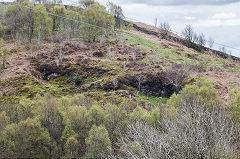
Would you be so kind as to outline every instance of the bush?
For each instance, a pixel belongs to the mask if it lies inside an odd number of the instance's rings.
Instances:
[[[184,66],[185,65],[172,65],[172,67],[171,68],[164,71],[160,73],[160,77],[165,85],[171,85],[175,87],[175,91],[178,92],[180,91],[178,90],[180,90],[183,83],[189,76],[189,68]]]
[[[83,80],[79,75],[78,73],[75,77],[75,81],[74,82],[76,86],[80,86],[82,84]]]
[[[219,96],[216,89],[213,87],[212,83],[206,80],[203,80],[196,83],[192,85],[187,85],[180,93],[180,94],[172,96],[168,101],[168,104],[176,108],[179,108],[183,103],[193,104],[192,102],[196,101],[202,103],[203,106],[212,110],[214,108],[222,105],[223,104],[222,101]]]

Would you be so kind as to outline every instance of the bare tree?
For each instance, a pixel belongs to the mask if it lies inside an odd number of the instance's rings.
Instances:
[[[191,25],[187,25],[182,32],[182,35],[185,39],[187,43],[187,44],[189,48],[192,44],[194,39],[193,40],[195,32],[194,31],[193,27]]]
[[[113,60],[117,59],[116,58],[115,53],[110,49],[112,48],[108,48],[107,51],[107,55],[108,59]]]
[[[157,158],[218,158],[222,159],[229,158],[234,158],[237,154],[237,143],[239,142],[240,128],[239,122],[231,120],[226,113],[220,106],[216,107],[212,110],[208,109],[200,102],[194,98],[190,103],[183,101],[178,109],[178,114],[174,118],[166,116],[163,119],[163,124],[161,130],[142,122],[137,122],[129,125],[129,129],[126,136],[125,134],[121,140],[121,150],[126,156],[126,158],[144,158],[148,159]]]
[[[105,41],[105,36],[103,35],[102,34],[99,38],[100,47],[102,47]]]
[[[140,73],[137,77],[138,85],[138,89],[139,93],[141,91],[141,87],[142,77],[143,77]]]
[[[111,2],[108,3],[110,13],[114,16],[116,24],[115,22],[115,28],[121,28],[123,24],[123,20],[124,16],[121,6],[115,4]]]
[[[115,92],[118,87],[118,79],[113,79],[112,81],[114,88],[114,90]]]
[[[200,35],[199,33],[198,40],[198,45],[202,47],[206,45],[206,41],[205,36],[202,32]]]
[[[174,86],[176,91],[178,92],[179,91],[182,84],[189,76],[189,67],[188,67],[184,65],[172,65],[172,67],[171,68],[166,70],[167,71],[162,71],[160,74],[160,76],[162,80],[165,85],[170,85]]]
[[[154,18],[154,26],[157,27],[158,21],[158,19],[156,18]]]
[[[91,47],[90,50],[88,52],[88,56],[92,57],[93,55],[93,51]]]
[[[199,35],[198,37],[197,33],[194,33],[192,42],[194,43],[198,43],[199,41]]]
[[[125,37],[121,36],[119,38],[119,45],[122,45],[120,46],[125,47],[125,43],[124,38]]]
[[[214,42],[213,38],[211,36],[208,41],[208,44],[211,49],[213,48]]]
[[[81,7],[86,8],[87,8],[91,5],[95,3],[95,0],[79,0],[79,3]]]
[[[227,53],[227,49],[223,46],[224,47],[221,47],[218,49],[222,52],[226,54]]]
[[[55,62],[57,66],[61,65],[63,61],[64,56],[64,52],[63,52],[62,48],[61,48],[58,53],[58,55],[59,56],[55,57]]]
[[[170,31],[171,31],[171,26],[168,24],[170,23],[164,22],[160,24],[159,30],[160,34],[160,38],[167,39],[168,36]]]

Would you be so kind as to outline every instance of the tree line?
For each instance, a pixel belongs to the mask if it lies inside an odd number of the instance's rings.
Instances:
[[[204,34],[203,33],[197,34],[194,30],[194,28],[190,25],[186,25],[186,26],[183,30],[181,34],[182,36],[185,40],[186,44],[188,47],[192,47],[192,45],[197,44],[200,48],[206,46],[207,43],[210,49],[214,48],[213,47],[215,42],[214,41],[212,37],[211,37],[207,40]],[[170,24],[167,22],[161,22],[159,26],[159,36],[161,39],[165,39],[167,40],[170,35],[170,34],[172,30]],[[154,20],[155,26],[157,26],[157,19]]]
[[[58,4],[46,3],[43,4],[33,3],[26,0],[7,5],[0,14],[1,22],[0,28],[2,37],[4,33],[5,37],[10,34],[13,38],[19,41],[27,41],[31,43],[33,39],[43,40],[45,38],[50,37],[54,35],[58,35],[68,37],[77,37],[82,36],[86,41],[91,42],[96,42],[100,36],[105,35],[110,32],[114,29],[118,29],[122,27],[123,22],[122,21],[123,15],[121,7],[109,2],[108,9],[104,6],[93,0],[83,0],[79,2],[82,7],[74,6],[66,6]]]

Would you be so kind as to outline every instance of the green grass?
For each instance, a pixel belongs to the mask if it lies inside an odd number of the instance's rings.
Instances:
[[[141,93],[140,93],[136,95],[136,99],[142,101],[155,105],[159,103],[166,104],[167,100],[167,98],[157,97],[151,96],[149,97]]]
[[[125,39],[127,39],[125,44],[129,45],[132,44],[138,46],[136,47],[144,51],[151,51],[156,53],[156,55],[147,55],[147,57],[141,61],[139,62],[147,63],[145,64],[152,65],[160,61],[164,62],[163,63],[164,68],[165,66],[169,66],[170,62],[174,62],[179,64],[184,63],[196,63],[196,60],[190,59],[183,54],[181,55],[176,53],[178,48],[165,48],[159,44],[155,42],[147,40],[139,36],[130,33],[126,33]],[[215,67],[215,66],[225,71],[229,72],[233,72],[239,74],[240,74],[240,65],[235,62],[233,62],[230,60],[208,55],[203,53],[204,52],[196,51],[196,55],[198,55],[202,57],[207,57],[207,59],[203,59],[205,62],[205,60],[209,60],[208,64],[207,62],[207,67]],[[227,68],[223,66],[224,63],[231,64],[236,64],[239,65],[235,68]],[[187,49],[184,49],[183,52],[187,53],[188,52],[192,52]]]
[[[201,52],[202,51],[197,51],[198,55],[202,56],[206,56],[207,55]]]
[[[165,48],[161,45],[155,42],[144,39],[142,37],[129,33],[125,36],[127,46],[128,45],[137,45],[137,48],[144,51],[150,51],[154,52],[163,59],[164,58],[176,63],[182,63],[183,61],[188,62],[193,62],[193,60],[186,57],[178,54],[176,53],[177,49],[178,48]],[[150,54],[148,58],[154,58]],[[145,61],[148,65],[149,64],[145,59]]]

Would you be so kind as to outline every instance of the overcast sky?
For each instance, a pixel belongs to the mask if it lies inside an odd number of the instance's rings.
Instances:
[[[216,42],[224,44],[240,49],[240,0],[112,0],[113,2],[122,6],[125,16],[131,18],[153,25],[154,23],[154,18],[158,18],[158,22],[167,22],[172,25],[172,29],[178,32],[182,32],[183,28],[188,24],[192,25],[195,29],[196,32],[203,33],[208,37],[213,37]],[[240,57],[240,51],[232,50],[233,54]],[[109,0],[98,0],[101,4],[106,4]],[[215,46],[218,48],[221,46]]]

